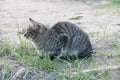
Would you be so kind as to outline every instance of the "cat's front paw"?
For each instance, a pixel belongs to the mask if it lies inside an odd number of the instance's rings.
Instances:
[[[45,58],[43,56],[39,56],[40,60],[41,59]]]

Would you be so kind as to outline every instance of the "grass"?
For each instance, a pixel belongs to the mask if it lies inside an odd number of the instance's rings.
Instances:
[[[103,9],[115,9],[116,10],[120,8],[120,5],[115,4],[111,3],[107,3],[109,4],[101,4],[97,5],[98,8]],[[113,11],[115,10],[110,10]]]
[[[88,1],[91,2],[98,2],[102,0],[77,0],[85,3]],[[120,0],[108,0],[110,3],[115,4],[120,4]]]
[[[120,0],[110,0],[111,3],[116,4],[120,4]]]
[[[78,20],[82,18],[84,16],[76,16],[74,17],[68,19],[70,20]]]
[[[0,65],[4,65],[4,69],[2,72],[2,76],[0,80],[7,80],[5,79],[14,80],[18,79],[17,80],[21,79],[26,80],[51,80],[55,79],[70,80],[86,80],[95,79],[95,80],[99,78],[105,80],[112,78],[109,76],[113,74],[109,74],[108,75],[109,71],[106,72],[106,71],[99,72],[97,71],[89,73],[83,74],[81,72],[82,70],[87,69],[91,69],[99,67],[106,65],[106,63],[110,63],[107,65],[118,65],[120,59],[115,57],[114,56],[119,55],[119,50],[120,48],[118,44],[119,37],[118,33],[114,33],[116,34],[113,34],[115,39],[111,38],[111,36],[104,36],[108,38],[103,39],[97,43],[96,44],[96,50],[99,55],[98,56],[94,56],[87,59],[78,59],[74,61],[67,61],[56,59],[53,61],[52,62],[48,56],[47,55],[45,59],[40,59],[37,52],[36,51],[33,47],[31,43],[21,38],[21,45],[18,45],[20,46],[15,48],[11,46],[10,47],[10,42],[4,42],[0,43],[1,44],[5,43],[4,44],[4,46],[0,47],[4,49],[5,50],[1,50],[1,58],[3,58],[2,60],[4,61],[3,64],[0,63]],[[10,66],[16,63],[11,64],[10,59],[8,56],[12,54],[13,54],[16,62],[22,66],[22,68],[20,67],[17,68],[19,69],[14,70],[15,67],[12,67]],[[106,59],[111,53],[113,56],[113,58],[109,59],[111,61],[109,61]],[[10,51],[10,53],[8,55],[5,51],[6,50]],[[94,38],[99,35],[97,32],[95,37],[95,35],[94,34]],[[106,35],[107,35],[106,32],[104,32],[103,36]],[[6,55],[2,55],[5,54],[6,53]],[[18,74],[17,75],[17,76],[14,75]],[[111,63],[114,62],[116,63]],[[103,30],[105,31],[107,30]],[[116,72],[115,74],[117,74]],[[103,56],[100,56],[101,55]],[[13,77],[14,76],[16,77]]]
[[[120,13],[120,9],[119,11],[120,7],[120,0],[110,0],[109,3],[103,4],[99,4],[98,3],[97,8],[101,9],[105,9],[109,11],[111,11],[115,13]]]

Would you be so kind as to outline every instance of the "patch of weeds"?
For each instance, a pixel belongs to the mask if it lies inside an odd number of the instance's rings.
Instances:
[[[114,6],[111,4],[105,4],[101,5],[102,4],[98,5],[97,4],[97,8],[104,9],[108,8],[112,8]]]
[[[13,74],[12,69],[9,65],[9,61],[8,60],[6,55],[6,57],[3,61],[2,59],[2,64],[4,68],[5,69],[1,69],[3,70],[0,72],[1,73],[0,80],[10,80]]]
[[[71,20],[78,20],[84,17],[82,16],[76,16],[68,19]]]
[[[105,4],[100,4],[96,6],[98,9],[107,10],[107,13],[108,11],[113,13],[120,14],[120,7],[119,3],[120,5],[120,0],[110,0],[109,3]]]
[[[1,41],[0,39],[0,57],[7,55],[9,55],[11,52],[10,51],[12,47],[9,41]]]
[[[118,4],[109,3],[107,4],[100,4],[96,6],[98,9],[104,9],[109,11],[116,12],[116,13],[119,12],[120,5]]]
[[[97,71],[93,71],[95,72],[88,74],[91,75],[95,75],[91,77],[93,77],[93,80],[98,80],[96,79],[105,80],[109,80],[110,79],[108,75],[108,71],[103,71],[99,72]]]
[[[9,72],[2,72],[2,74],[0,78],[0,80],[13,80],[12,77],[14,74],[15,73]]]
[[[8,58],[4,59],[4,63],[3,61],[4,65],[4,67],[6,71],[7,72],[11,71],[11,69],[9,65],[9,63],[7,59]]]
[[[120,4],[120,0],[110,0],[111,3],[116,4]]]
[[[66,76],[66,79],[69,80],[91,80],[90,76],[86,75],[81,75],[83,74],[79,75],[81,74],[74,76],[75,77]]]
[[[12,50],[11,53],[15,55],[16,59],[18,62],[26,67],[31,66],[31,67],[35,67],[41,69],[45,69],[54,68],[54,64],[55,62],[50,60],[49,56],[47,55],[46,56],[44,59],[41,59],[39,55],[36,51],[32,45],[33,44],[28,43],[27,41],[22,39],[23,38],[19,38],[21,39],[21,46],[17,48]],[[48,54],[49,53],[44,53],[44,54]]]

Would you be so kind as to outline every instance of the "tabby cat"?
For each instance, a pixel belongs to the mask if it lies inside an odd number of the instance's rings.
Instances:
[[[44,52],[49,52],[50,54],[50,58],[53,59],[57,57],[58,56],[60,56],[60,58],[65,59],[69,58],[72,59],[82,58],[90,56],[92,53],[92,48],[88,35],[81,29],[77,26],[71,23],[67,22],[59,22],[52,27],[50,28],[48,28],[42,24],[33,20],[34,19],[29,18],[29,19],[32,24],[32,26],[30,25],[27,29],[26,34],[25,32],[24,37],[30,40],[32,40],[32,41],[34,44],[37,50],[41,55],[41,57]]]

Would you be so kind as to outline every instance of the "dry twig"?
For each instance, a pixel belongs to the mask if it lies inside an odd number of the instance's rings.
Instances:
[[[102,67],[94,69],[84,70],[80,72],[85,73],[97,71],[111,71],[116,70],[120,70],[120,66],[109,66],[105,67]]]

